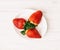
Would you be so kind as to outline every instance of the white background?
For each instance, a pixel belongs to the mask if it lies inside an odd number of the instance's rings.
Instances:
[[[58,0],[0,0],[0,50],[60,50],[60,1]],[[28,40],[21,37],[16,33],[13,27],[12,20],[15,16],[21,12],[21,9],[25,9],[25,8],[40,9],[43,11],[48,24],[48,29],[46,34],[42,39],[32,40]]]

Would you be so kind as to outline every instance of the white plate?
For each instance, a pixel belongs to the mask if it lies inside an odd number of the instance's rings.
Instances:
[[[43,14],[42,19],[40,23],[36,28],[38,30],[42,37],[46,34],[47,28],[47,23],[45,18]],[[25,18],[24,19],[28,20],[28,19],[32,13],[33,13],[38,10],[28,9],[23,9],[25,10],[21,10],[23,11],[15,17],[21,18]],[[28,38],[28,37],[21,34],[20,32],[21,30],[16,28],[15,26],[16,33],[17,32],[21,37]]]

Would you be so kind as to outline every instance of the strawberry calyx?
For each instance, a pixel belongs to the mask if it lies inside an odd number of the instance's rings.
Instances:
[[[24,26],[24,30],[20,32],[22,33],[21,34],[25,35],[26,30],[31,29],[36,27],[37,26],[31,23],[29,22],[31,21],[27,21]]]

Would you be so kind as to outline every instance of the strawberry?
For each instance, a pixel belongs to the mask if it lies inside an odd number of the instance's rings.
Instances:
[[[23,29],[26,22],[26,20],[22,18],[17,18],[13,19],[13,24],[19,29]]]
[[[40,22],[43,14],[41,14],[43,13],[39,10],[35,12],[29,17],[29,21],[35,25],[38,25]]]
[[[25,32],[28,37],[31,38],[41,38],[41,36],[38,31],[34,28],[32,29],[25,30],[27,31]]]

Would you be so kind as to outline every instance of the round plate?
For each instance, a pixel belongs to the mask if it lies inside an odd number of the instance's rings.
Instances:
[[[36,28],[38,30],[42,37],[44,36],[47,30],[47,23],[45,18],[43,14],[41,22],[39,24]],[[38,10],[28,9],[24,9],[26,10],[22,10],[22,12],[15,17],[19,18],[23,18],[27,20],[28,20],[28,19],[31,15],[33,13],[37,11]],[[28,38],[25,34],[25,36],[20,33],[21,29],[19,29],[15,27],[16,32],[22,37],[27,38]]]

